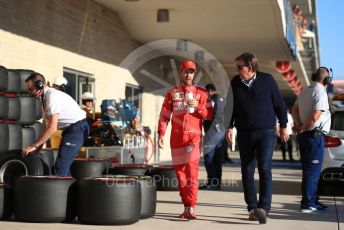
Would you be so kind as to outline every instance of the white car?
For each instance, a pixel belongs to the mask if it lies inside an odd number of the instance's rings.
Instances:
[[[344,108],[340,106],[334,106],[337,108],[333,109],[332,118],[331,131],[325,136],[325,147],[324,158],[322,168],[322,172],[319,180],[318,189],[318,194],[322,196],[344,196],[344,185],[343,187],[344,179]]]
[[[338,107],[334,109],[334,113],[332,115],[332,121],[331,128],[330,132],[326,135],[325,140],[325,150],[322,168],[323,171],[325,168],[338,167],[344,167],[344,108],[340,106],[338,106]]]

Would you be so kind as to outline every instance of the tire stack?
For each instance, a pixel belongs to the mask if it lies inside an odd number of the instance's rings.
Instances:
[[[38,99],[34,98],[29,95],[26,85],[25,80],[33,71],[29,70],[15,69],[8,69],[0,65],[0,152],[0,183],[9,183],[13,186],[14,180],[22,175],[43,175],[42,162],[35,156],[30,156],[23,158],[20,155],[22,148],[32,144],[39,135],[42,125],[42,124],[36,121],[42,118],[41,101]],[[49,173],[47,169],[44,173]]]

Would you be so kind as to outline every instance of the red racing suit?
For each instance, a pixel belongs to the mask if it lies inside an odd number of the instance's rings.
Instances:
[[[172,156],[172,160],[177,177],[181,197],[185,206],[192,207],[195,205],[197,199],[198,183],[198,172],[200,153],[202,142],[202,124],[203,120],[212,120],[213,112],[212,106],[205,89],[194,85],[186,86],[179,84],[179,85],[168,90],[162,106],[158,127],[158,132],[159,136],[164,136],[172,113],[172,126],[170,142]],[[194,98],[198,100],[198,106],[195,108],[193,113],[188,113],[187,108],[187,102],[185,95],[190,92],[194,94]]]

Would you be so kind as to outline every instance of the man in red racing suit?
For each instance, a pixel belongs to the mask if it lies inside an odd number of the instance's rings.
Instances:
[[[200,87],[194,85],[193,80],[196,69],[196,64],[190,60],[186,60],[181,64],[180,75],[181,81],[179,85],[168,90],[163,103],[160,115],[158,128],[159,140],[159,147],[163,149],[164,143],[164,136],[172,113],[172,126],[170,142],[173,166],[176,173],[180,195],[185,208],[183,213],[179,217],[181,218],[196,219],[194,208],[197,200],[198,186],[198,174],[200,154],[202,143],[202,122],[207,119],[211,119],[213,113],[211,103],[208,98],[206,90]]]

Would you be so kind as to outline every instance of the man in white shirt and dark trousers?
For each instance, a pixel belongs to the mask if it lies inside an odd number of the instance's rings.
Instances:
[[[278,122],[276,122],[276,132],[278,139],[277,139],[281,149],[283,160],[284,161],[286,161],[286,153],[288,150],[289,159],[290,161],[294,161],[293,154],[293,140],[292,136],[293,132],[292,127],[293,129],[294,124],[292,116],[288,110],[287,119],[288,119],[287,126],[287,131],[289,136],[289,140],[287,142],[283,142],[280,137],[279,132],[280,134],[280,127]]]
[[[303,176],[302,177],[302,190],[301,211],[307,213],[324,210],[328,207],[318,202],[317,191],[317,186],[321,171],[324,153],[324,134],[329,133],[331,122],[331,115],[329,109],[328,96],[326,90],[327,86],[331,84],[332,78],[329,74],[329,70],[325,67],[320,67],[312,76],[312,84],[301,92],[295,103],[292,112],[295,126],[298,133],[298,138],[301,159]]]
[[[47,86],[44,76],[38,73],[33,73],[25,80],[29,93],[33,96],[42,100],[43,112],[43,128],[39,136],[35,142],[22,150],[22,157],[30,153],[36,153],[41,149],[43,145],[57,129],[63,130],[62,135],[62,139],[59,147],[58,154],[53,170],[53,174],[60,176],[66,176],[70,175],[70,167],[89,133],[89,127],[86,118],[86,113],[80,107],[72,97],[65,93]]]

